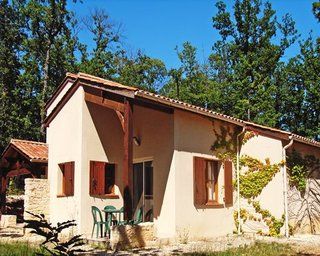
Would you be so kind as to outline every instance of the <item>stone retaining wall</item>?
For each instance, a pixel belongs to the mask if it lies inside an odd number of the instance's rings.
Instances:
[[[140,247],[150,246],[154,243],[156,239],[154,235],[154,224],[150,222],[142,223],[137,225],[133,225],[113,226],[111,229],[111,238],[110,243],[112,248],[117,249],[131,248]]]
[[[25,180],[25,190],[24,213],[24,219],[29,219],[33,217],[31,215],[27,213],[27,211],[36,214],[44,214],[47,220],[49,217],[49,183],[47,179],[38,179],[28,178],[26,179]]]

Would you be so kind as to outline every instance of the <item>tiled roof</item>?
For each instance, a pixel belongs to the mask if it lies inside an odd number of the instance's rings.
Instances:
[[[11,139],[9,146],[11,145],[15,148],[21,153],[25,156],[31,161],[38,162],[47,162],[48,160],[48,146],[46,143],[31,141],[15,139]]]
[[[273,132],[283,134],[287,136],[292,136],[296,140],[303,143],[310,144],[315,146],[320,147],[320,142],[297,135],[290,132],[266,126],[261,125],[251,122],[246,121],[230,116],[197,106],[193,105],[174,99],[173,99],[136,88],[137,87],[123,85],[119,83],[104,79],[98,77],[83,73],[74,74],[72,73],[67,73],[65,79],[69,78],[75,81],[79,79],[88,82],[97,83],[102,86],[108,88],[113,88],[126,90],[134,92],[135,95],[139,97],[144,98],[170,106],[186,110],[203,115],[205,115],[239,125],[246,126],[244,125],[259,128]],[[58,89],[54,94],[59,93]]]
[[[116,87],[120,89],[124,89],[134,91],[138,90],[137,88],[130,86],[123,85],[119,83],[105,79],[98,77],[94,76],[84,73],[79,72],[78,74],[67,73],[67,76],[69,76],[75,79],[83,79],[92,82],[101,84],[107,86]]]
[[[143,90],[139,90],[135,92],[135,94],[142,97],[168,105],[175,107],[181,108],[197,113],[202,114],[209,115],[215,118],[220,119],[237,124],[241,125],[245,125],[253,127],[259,128],[273,132],[284,134],[290,136],[291,134],[294,139],[303,143],[311,144],[315,146],[320,147],[320,142],[292,133],[288,131],[281,130],[279,129],[266,126],[257,124],[252,122],[246,121],[230,116],[197,106],[193,105],[177,100],[149,92]]]

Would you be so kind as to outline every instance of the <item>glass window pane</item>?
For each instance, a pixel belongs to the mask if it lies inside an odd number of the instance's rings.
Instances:
[[[152,196],[153,194],[153,168],[152,161],[147,161],[149,162],[145,162],[145,195],[148,196]]]
[[[114,193],[115,177],[115,164],[106,164],[105,175],[105,194],[112,194]]]

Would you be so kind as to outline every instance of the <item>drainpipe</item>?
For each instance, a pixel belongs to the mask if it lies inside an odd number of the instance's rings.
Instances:
[[[243,128],[241,132],[237,135],[237,154],[236,158],[237,162],[236,166],[237,176],[237,200],[238,218],[238,235],[242,234],[241,233],[241,222],[240,205],[240,143],[239,139],[241,135],[245,133],[246,129],[246,126],[243,126]]]
[[[282,168],[283,176],[283,186],[284,202],[285,220],[285,235],[288,239],[289,235],[289,229],[288,210],[288,198],[287,179],[287,173],[286,168],[287,170],[286,159],[286,149],[293,145],[293,137],[291,134],[289,137],[290,141],[287,145],[283,147],[282,154],[282,160],[283,164]]]

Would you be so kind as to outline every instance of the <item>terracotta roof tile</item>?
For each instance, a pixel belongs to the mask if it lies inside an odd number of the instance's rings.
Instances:
[[[48,145],[45,143],[32,141],[13,139],[11,139],[10,144],[13,146],[23,154],[31,161],[39,161],[43,162],[48,161]]]

